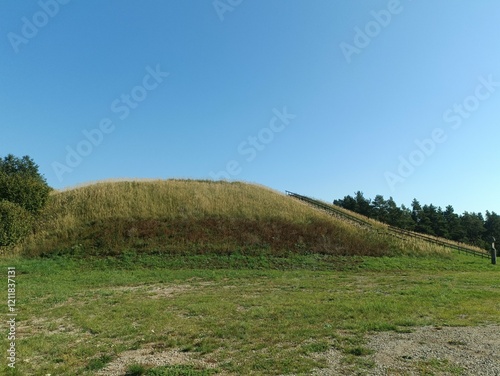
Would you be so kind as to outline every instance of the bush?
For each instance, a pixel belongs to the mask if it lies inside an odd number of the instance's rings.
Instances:
[[[20,240],[29,234],[33,225],[33,217],[26,209],[15,203],[3,200],[4,201],[0,201],[0,246],[8,246],[17,244]]]
[[[6,200],[17,204],[34,214],[38,213],[45,205],[49,197],[50,189],[46,183],[34,177],[21,175],[18,174],[10,175],[0,172],[0,199]]]

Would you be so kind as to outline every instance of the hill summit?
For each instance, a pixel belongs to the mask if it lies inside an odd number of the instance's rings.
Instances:
[[[140,253],[177,254],[201,254],[205,253],[228,254],[232,253],[285,255],[290,253],[303,254],[312,253],[338,255],[389,255],[399,251],[390,237],[367,231],[312,208],[305,204],[265,187],[239,182],[182,180],[159,180],[155,181],[130,181],[99,183],[52,194],[33,235],[22,246],[21,252],[25,255],[36,256],[56,253],[65,254],[108,256],[116,255],[128,250]]]

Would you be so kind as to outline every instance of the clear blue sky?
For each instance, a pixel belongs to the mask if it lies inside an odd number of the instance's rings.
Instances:
[[[49,184],[57,189],[95,180],[126,177],[143,178],[207,178],[228,176],[233,179],[259,183],[281,191],[288,190],[330,201],[361,190],[368,198],[380,194],[393,197],[397,203],[409,205],[414,198],[443,207],[451,203],[458,212],[491,210],[500,213],[500,156],[497,149],[500,138],[500,2],[493,0],[454,2],[450,1],[252,0],[114,1],[92,0],[0,1],[0,154],[30,155],[39,165]]]

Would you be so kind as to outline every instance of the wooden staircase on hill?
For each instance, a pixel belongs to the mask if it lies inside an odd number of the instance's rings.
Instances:
[[[441,246],[452,249],[452,250],[473,256],[485,258],[489,258],[492,256],[485,251],[481,251],[477,248],[461,243],[460,244],[446,239],[431,236],[387,225],[382,225],[385,226],[389,234],[399,237],[410,238],[422,240]],[[352,223],[357,226],[370,230],[379,231],[374,225],[372,221],[359,215],[350,214],[347,209],[341,209],[334,205],[328,204],[322,201],[288,191],[285,191],[287,195],[304,202],[315,208],[326,212],[333,216]]]

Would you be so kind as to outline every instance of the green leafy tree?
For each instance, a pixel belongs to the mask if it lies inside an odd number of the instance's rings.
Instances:
[[[434,233],[429,215],[431,210],[429,208],[427,204],[422,207],[417,199],[412,200],[412,215],[411,213],[412,218],[415,223],[415,231],[425,234],[434,235]]]
[[[448,205],[443,213],[443,216],[445,220],[449,239],[460,242],[465,242],[466,234],[463,228],[461,220],[459,215],[454,212],[454,206]]]
[[[422,208],[419,202],[416,198],[414,198],[411,205],[411,216],[413,220],[417,225],[420,220],[422,215]]]
[[[348,195],[342,199],[338,200],[334,200],[333,204],[349,210],[356,212],[358,212],[357,204],[355,199]]]
[[[371,202],[371,214],[373,218],[377,220],[385,223],[389,223],[390,218],[389,215],[388,204],[387,202],[382,195],[376,195],[374,199]]]
[[[10,154],[8,156],[0,160],[0,246],[8,246],[16,244],[32,230],[34,219],[47,202],[51,189],[47,184],[45,178],[38,172],[38,167],[30,157],[26,156],[18,158]]]
[[[381,195],[377,195],[373,200],[364,198],[363,192],[357,191],[354,197],[346,196],[341,200],[335,200],[334,204],[386,223],[393,226],[430,235],[434,235],[456,241],[468,243],[481,247],[489,248],[493,237],[500,243],[500,216],[494,212],[486,211],[486,219],[479,213],[473,213],[465,212],[461,215],[456,214],[453,207],[449,204],[444,210],[431,204],[422,206],[417,199],[413,200],[410,209],[404,206],[398,207],[392,197],[387,200]]]
[[[29,156],[25,156],[21,158],[18,158],[11,154],[8,154],[4,159],[0,159],[0,170],[8,175],[17,175],[30,176],[44,182],[45,180],[39,173],[38,166]]]
[[[356,199],[357,209],[358,213],[363,215],[367,217],[372,217],[372,212],[371,201],[368,199],[366,199],[361,191],[357,191],[356,194],[355,201]]]
[[[363,193],[359,191],[355,193],[355,197],[347,196],[339,200],[335,200],[332,202],[336,205],[355,212],[364,215],[368,217],[372,217],[372,211],[371,200],[365,199]]]
[[[388,218],[388,222],[387,223],[394,226],[400,226],[402,211],[397,205],[392,196],[386,201],[385,205]]]
[[[486,211],[486,220],[484,226],[485,228],[484,239],[487,244],[491,244],[493,236],[500,243],[500,215],[493,212]]]
[[[29,156],[18,158],[10,154],[3,159],[0,159],[0,200],[4,200],[15,203],[34,214],[38,213],[44,206],[48,199],[51,189],[47,184],[45,178],[38,172],[38,167]]]
[[[411,209],[406,207],[405,205],[401,205],[401,210],[400,208],[401,215],[398,222],[397,226],[407,230],[413,231],[415,228],[415,223],[412,218],[412,213]]]
[[[448,233],[447,224],[441,207],[437,207],[432,204],[428,206],[428,215],[433,233],[437,236],[445,238],[448,238]]]
[[[483,247],[485,246],[483,239],[483,236],[486,231],[484,224],[485,224],[484,219],[481,213],[473,213],[465,212],[461,217],[461,223],[466,235],[465,241],[471,244]]]

